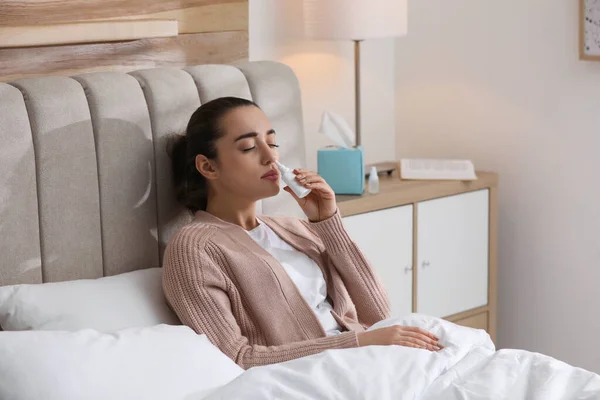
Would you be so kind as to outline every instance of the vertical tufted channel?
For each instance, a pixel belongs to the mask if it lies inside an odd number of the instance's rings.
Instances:
[[[157,235],[156,182],[153,143],[148,109],[143,92],[137,80],[130,75],[112,72],[103,72],[74,76],[84,89],[90,109],[98,159],[100,206],[102,222],[102,234],[104,269],[105,276],[159,266],[159,256]]]
[[[185,68],[185,70],[192,76],[197,87],[202,104],[220,97],[232,96],[252,100],[249,86],[243,73],[237,68],[233,66],[223,65],[201,65]]]
[[[157,192],[159,253],[161,261],[167,243],[171,235],[191,220],[191,214],[178,204],[176,200],[171,171],[171,160],[167,152],[168,138],[172,135],[184,133],[191,115],[200,105],[200,99],[193,79],[187,72],[176,68],[157,68],[146,70],[140,70],[131,73],[138,81],[143,90],[149,111],[152,130],[156,168],[156,178]]]
[[[77,81],[66,77],[44,77],[18,81],[11,84],[21,90],[28,112],[33,136],[40,220],[42,270],[44,282],[64,281],[76,279],[101,277],[103,273],[97,163],[90,113],[83,89]]]
[[[37,200],[35,161],[30,125],[24,100],[18,88],[0,82],[0,239],[0,252],[2,260],[0,267],[0,285],[5,285],[42,282],[38,205]]]

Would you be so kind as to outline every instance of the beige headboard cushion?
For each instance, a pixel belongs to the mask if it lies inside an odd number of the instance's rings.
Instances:
[[[170,236],[192,217],[177,203],[173,194],[169,159],[165,149],[168,135],[183,132],[193,111],[203,103],[215,98],[230,95],[253,99],[266,112],[278,134],[282,159],[290,165],[305,166],[305,155],[300,92],[297,79],[292,70],[280,63],[264,61],[235,65],[203,65],[185,68],[158,68],[127,73],[105,72],[68,77],[45,77],[0,84],[0,281],[0,285],[51,282],[106,276],[160,265],[163,251]],[[300,215],[297,205],[286,193],[261,202],[264,214]]]

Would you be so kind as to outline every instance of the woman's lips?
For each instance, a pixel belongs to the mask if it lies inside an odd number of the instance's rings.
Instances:
[[[260,178],[263,179],[264,179],[272,181],[277,181],[279,178],[279,174],[275,171],[273,170],[265,174]]]

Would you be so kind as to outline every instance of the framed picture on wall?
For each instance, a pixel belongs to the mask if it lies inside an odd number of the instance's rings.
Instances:
[[[580,0],[580,19],[579,23],[580,27],[579,40],[579,47],[580,59],[585,60],[593,60],[600,61],[600,0]]]

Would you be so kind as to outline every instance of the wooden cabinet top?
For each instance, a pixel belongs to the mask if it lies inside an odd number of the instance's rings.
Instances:
[[[488,188],[495,188],[498,183],[498,174],[494,172],[476,171],[477,180],[471,181],[441,180],[403,180],[396,176],[379,176],[380,186],[378,194],[370,194],[365,190],[364,195],[337,195],[336,199],[342,216],[348,216],[427,200]]]

